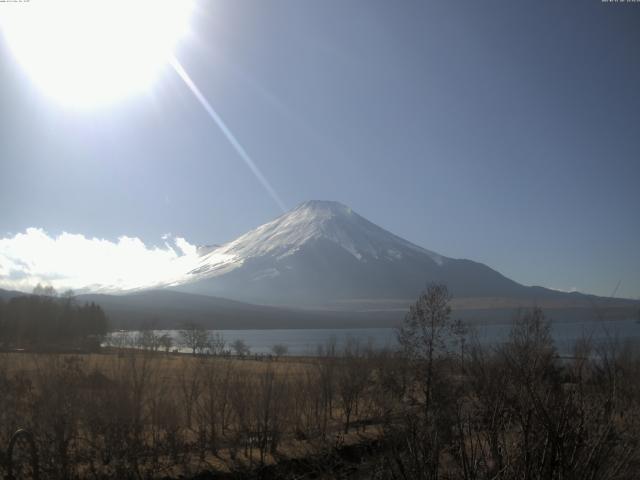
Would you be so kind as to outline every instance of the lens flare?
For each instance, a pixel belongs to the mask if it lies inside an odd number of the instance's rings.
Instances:
[[[229,142],[251,171],[263,187],[283,212],[287,211],[285,204],[241,144],[209,102],[176,58],[173,58],[171,63],[177,73],[194,95],[209,116],[220,129]]]

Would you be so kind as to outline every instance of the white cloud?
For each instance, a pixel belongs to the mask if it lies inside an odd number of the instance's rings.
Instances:
[[[197,247],[181,237],[173,239],[169,236],[163,236],[164,246],[146,246],[139,238],[122,236],[115,242],[97,238],[88,238],[80,234],[63,233],[56,237],[49,236],[43,229],[30,228],[12,237],[0,238],[0,288],[30,291],[36,283],[51,285],[60,291],[65,289],[103,291],[107,292],[151,287],[171,283],[179,280],[198,263]]]

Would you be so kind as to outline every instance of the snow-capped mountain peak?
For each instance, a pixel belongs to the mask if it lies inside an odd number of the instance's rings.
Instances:
[[[431,282],[444,282],[455,295],[475,297],[525,294],[523,287],[486,266],[469,260],[448,258],[411,243],[372,223],[341,203],[315,200],[306,202],[273,220],[199,257],[197,265],[170,286],[186,292],[221,296],[245,301],[294,305],[316,305],[356,299],[402,299],[413,298]]]
[[[220,247],[203,256],[199,267],[192,272],[198,276],[225,273],[253,258],[269,257],[276,261],[280,261],[315,242],[328,242],[342,249],[360,261],[377,260],[383,259],[389,261],[399,260],[406,256],[408,252],[426,254],[437,264],[442,264],[444,257],[407,242],[370,222],[339,202],[314,200],[302,203],[298,207]]]

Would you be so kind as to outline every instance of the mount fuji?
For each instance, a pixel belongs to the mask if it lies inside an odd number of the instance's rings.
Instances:
[[[198,265],[177,282],[165,287],[188,293],[219,296],[247,302],[294,307],[349,309],[405,308],[430,282],[441,282],[448,286],[458,306],[475,309],[516,308],[535,304],[550,307],[589,307],[592,296],[575,293],[566,293],[540,287],[523,286],[485,265],[471,260],[449,258],[411,243],[372,223],[341,203],[329,201],[308,201],[289,212],[221,246],[204,251]]]

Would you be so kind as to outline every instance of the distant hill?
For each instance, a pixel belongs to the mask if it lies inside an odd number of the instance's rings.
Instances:
[[[5,301],[10,299],[11,298],[19,296],[25,295],[25,293],[17,291],[6,290],[0,289],[0,299],[5,300]]]
[[[390,326],[396,324],[403,316],[397,312],[370,313],[366,312],[357,313],[337,311],[310,311],[251,304],[215,297],[164,290],[155,290],[123,295],[108,295],[98,294],[78,295],[78,301],[96,302],[105,310],[114,328],[138,328],[145,325],[158,329],[169,328],[177,328],[186,322],[197,322],[208,328],[217,329],[309,328],[340,328],[372,326]]]
[[[336,303],[320,309],[285,308],[253,304],[215,297],[165,290],[154,290],[122,295],[88,294],[76,296],[79,303],[94,302],[102,307],[109,318],[112,329],[135,329],[145,326],[161,329],[175,329],[187,322],[197,322],[210,329],[328,328],[391,327],[400,325],[412,300],[378,300]],[[629,302],[611,306],[597,298],[592,305],[577,304],[568,307],[548,301],[540,305],[550,319],[558,321],[606,320],[632,318],[637,314],[640,302]],[[521,306],[521,302],[511,299],[457,299],[452,300],[453,316],[474,323],[497,323],[510,322]],[[12,297],[26,294],[0,289],[0,297],[6,301]]]

